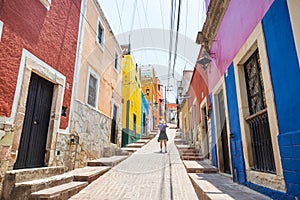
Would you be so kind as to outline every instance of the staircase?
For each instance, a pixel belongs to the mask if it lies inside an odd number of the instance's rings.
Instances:
[[[128,157],[126,156],[113,156],[114,162],[106,162],[105,165],[101,164],[96,164],[82,168],[79,168],[69,172],[64,173],[64,167],[51,167],[37,168],[17,170],[8,171],[5,176],[2,193],[2,200],[36,200],[40,199],[47,200],[65,200],[76,194],[92,182],[111,169],[111,167],[117,164]],[[113,159],[111,158],[105,158],[108,159]],[[117,159],[114,157],[119,157]]]

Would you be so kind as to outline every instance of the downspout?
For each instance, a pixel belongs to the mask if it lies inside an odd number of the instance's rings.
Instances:
[[[71,126],[71,120],[73,116],[73,104],[77,96],[78,84],[78,82],[80,67],[82,55],[82,48],[83,44],[84,28],[85,28],[84,17],[86,14],[87,0],[82,0],[80,11],[80,17],[78,33],[77,47],[75,65],[74,75],[73,80],[72,93],[70,105],[70,114],[68,123],[67,132],[70,133]],[[75,138],[76,137],[75,143],[76,141],[75,154],[73,164],[73,170],[74,170],[76,162],[76,158],[79,142],[79,137],[78,133],[71,133],[70,136],[71,138],[72,134],[76,134]]]
[[[85,25],[84,21],[85,17],[84,17],[86,14],[87,0],[82,0],[82,2],[80,12],[79,30],[78,34],[77,47],[76,55],[75,66],[73,81],[72,93],[70,107],[70,114],[68,123],[67,132],[70,132],[71,122],[71,120],[73,116],[73,103],[75,100],[77,96],[78,84],[78,82],[80,67],[82,55],[82,51],[84,32]]]

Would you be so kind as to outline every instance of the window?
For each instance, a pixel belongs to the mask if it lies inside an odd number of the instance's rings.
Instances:
[[[97,32],[98,30],[97,35],[97,41],[102,47],[104,44],[104,29],[99,19],[98,22]]]
[[[90,68],[89,69],[88,77],[87,88],[87,104],[91,106],[96,108],[98,103],[98,99],[99,83],[99,78],[95,72]]]
[[[118,70],[118,66],[119,62],[118,64],[119,61],[117,52],[115,52],[114,64],[114,68],[117,70]]]
[[[247,91],[250,116],[246,120],[250,127],[250,131],[252,151],[253,163],[252,169],[255,170],[264,172],[275,173],[276,171],[273,151],[267,110],[266,105],[265,92],[263,84],[262,74],[260,60],[258,50],[256,50],[245,63],[244,66],[246,85]]]
[[[282,167],[278,142],[277,137],[279,133],[275,101],[270,73],[268,58],[263,30],[261,22],[257,25],[237,54],[234,59],[234,72],[238,104],[241,134],[243,138],[242,142],[246,173],[246,179],[255,184],[260,185],[265,181],[269,181],[273,184],[262,184],[266,187],[275,190],[286,190]]]

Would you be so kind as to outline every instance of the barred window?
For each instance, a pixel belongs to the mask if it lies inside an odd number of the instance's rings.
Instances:
[[[248,98],[250,116],[246,118],[247,123],[249,124],[251,137],[252,155],[253,160],[253,164],[252,169],[258,171],[272,173],[276,173],[276,169],[275,164],[270,129],[266,103],[265,94],[262,76],[261,66],[260,62],[259,53],[257,49],[249,58],[244,65],[245,76]]]
[[[91,74],[89,75],[88,92],[88,99],[87,103],[92,106],[95,107],[96,107],[97,90],[97,87],[98,83],[97,85],[98,79],[96,77]]]

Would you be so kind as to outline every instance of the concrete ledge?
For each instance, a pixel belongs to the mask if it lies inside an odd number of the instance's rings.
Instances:
[[[99,159],[93,160],[88,162],[88,166],[114,166],[116,165],[127,158],[129,156],[114,156],[110,157],[104,157]]]
[[[49,199],[54,200],[65,200],[76,194],[81,190],[89,184],[86,182],[71,182],[69,183],[68,183],[54,187],[36,192],[31,194],[30,199],[31,200]]]
[[[146,144],[151,140],[149,139],[141,139],[135,142],[138,143],[142,143]]]
[[[232,200],[236,199],[241,200],[247,200],[251,199],[256,200],[268,200],[271,199],[245,186],[232,182],[232,180],[219,174],[202,174],[188,173],[199,199],[204,200]]]
[[[125,147],[120,149],[124,150],[122,151],[126,151],[132,153],[136,152],[138,149],[139,148],[133,148]]]
[[[196,161],[200,161],[204,160],[204,157],[202,156],[181,156],[182,161],[183,160]]]
[[[64,173],[64,167],[46,167],[42,168],[38,168],[24,169],[8,171],[5,176],[3,184],[2,195],[2,199],[6,200],[7,199],[24,199],[23,197],[30,195],[31,191],[36,191],[50,187],[60,184],[72,181],[74,177],[66,177],[65,175],[61,175]]]
[[[14,175],[15,177],[15,183],[23,182],[28,181],[34,180],[36,179],[45,178],[61,174],[65,173],[64,172],[64,167],[62,166],[59,166],[55,167],[50,167],[34,168],[26,169],[12,170],[7,172],[6,175]]]
[[[218,169],[213,166],[210,165],[204,161],[183,161],[184,164],[188,173],[217,173],[218,171]]]
[[[109,170],[111,169],[111,167],[105,166],[100,166],[98,167],[87,167],[76,169],[68,173],[74,176],[74,181],[85,181],[89,183],[93,182],[95,180],[105,173]]]
[[[68,183],[73,181],[73,175],[68,175],[64,174],[42,179],[35,180],[22,182],[20,183],[16,183],[10,192],[9,194],[8,191],[3,191],[3,195],[5,192],[5,198],[8,199],[18,199],[22,200],[24,199],[28,199],[28,198],[32,192],[35,192],[44,189],[52,187],[63,184]]]
[[[141,148],[146,144],[142,143],[130,143],[132,144],[128,144],[127,143],[126,148]]]

